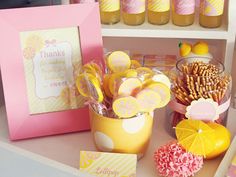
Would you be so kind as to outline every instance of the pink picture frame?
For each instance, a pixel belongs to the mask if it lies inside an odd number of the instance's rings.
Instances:
[[[87,130],[90,128],[89,123],[89,116],[87,107],[77,109],[39,114],[29,114],[29,110],[26,87],[26,84],[19,33],[23,31],[28,31],[48,29],[72,27],[79,27],[80,44],[82,55],[82,62],[86,63],[92,60],[96,62],[101,62],[103,55],[101,29],[98,3],[90,3],[88,4],[81,4],[65,5],[42,7],[26,8],[3,10],[0,11],[0,24],[1,28],[0,37],[1,41],[0,46],[1,50],[0,57],[0,62],[6,110],[8,122],[10,139],[15,140],[58,134]]]

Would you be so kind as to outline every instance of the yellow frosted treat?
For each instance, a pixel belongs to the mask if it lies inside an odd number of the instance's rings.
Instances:
[[[150,89],[146,88],[141,91],[136,95],[136,99],[137,99],[140,106],[140,111],[145,112],[150,112],[159,107],[160,107],[161,100],[161,96],[156,92]]]
[[[111,98],[113,97],[112,93],[110,91],[109,87],[109,83],[110,75],[109,74],[105,74],[103,78],[103,89],[106,95]]]
[[[138,77],[143,81],[144,81],[153,75],[154,73],[150,68],[144,67],[140,67],[135,70],[138,72]]]
[[[82,96],[89,97],[99,102],[102,102],[103,100],[103,94],[100,87],[100,84],[97,78],[91,74],[87,73],[83,73],[78,76],[76,80],[76,86],[79,92]]]
[[[107,61],[108,68],[113,72],[121,72],[126,70],[130,68],[131,64],[130,57],[124,52],[120,51],[116,51],[114,52],[113,52],[108,56]]]
[[[180,42],[179,45],[179,50],[180,56],[184,57],[190,54],[192,48],[191,44],[183,42],[184,43]]]
[[[208,44],[206,42],[200,41],[195,44],[194,45],[192,48],[192,51],[194,54],[203,55],[207,54],[209,50]]]
[[[121,95],[124,96],[128,96],[132,95],[132,93],[141,89],[142,85],[141,81],[137,78],[128,78],[122,82],[121,83],[118,90],[118,95],[121,96]]]
[[[135,98],[131,96],[126,96],[128,97],[121,97],[114,100],[112,107],[114,112],[118,117],[123,118],[129,118],[135,116],[140,110],[139,104],[136,98]]]
[[[161,99],[161,101],[158,107],[159,108],[166,106],[170,100],[171,96],[170,94],[170,90],[165,84],[158,82],[154,82],[150,84],[145,87],[148,88],[154,91],[160,95]]]
[[[138,68],[142,66],[137,60],[131,60],[131,64],[130,68],[133,69],[134,69]]]
[[[152,78],[153,81],[162,83],[165,84],[169,89],[171,87],[171,83],[170,80],[166,75],[162,74],[155,74]]]

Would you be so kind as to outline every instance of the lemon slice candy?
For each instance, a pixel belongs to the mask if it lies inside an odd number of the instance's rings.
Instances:
[[[101,68],[98,64],[91,62],[89,63],[88,63],[82,66],[83,70],[87,73],[89,73],[99,78],[100,82],[101,81],[102,75],[102,70]]]
[[[111,98],[113,97],[112,93],[110,91],[109,87],[109,83],[110,75],[109,74],[105,74],[103,78],[103,89],[106,95]]]
[[[158,108],[160,106],[161,100],[161,96],[157,93],[154,91],[150,89],[146,88],[141,91],[136,95],[136,99],[137,99],[140,106],[140,111],[145,112],[150,112],[154,111],[154,109]]]
[[[153,81],[162,83],[165,84],[169,89],[171,87],[171,83],[170,80],[166,75],[162,74],[155,74],[152,78]]]
[[[109,89],[112,95],[114,95],[115,91],[116,88],[117,90],[117,86],[119,82],[120,82],[122,77],[124,76],[123,73],[118,72],[120,73],[115,73],[111,74],[110,78],[109,79],[109,86],[108,84],[109,88]]]
[[[144,81],[152,76],[154,73],[150,68],[144,67],[140,67],[135,70],[138,72],[138,77],[143,81]]]
[[[99,102],[102,102],[103,100],[103,94],[101,90],[99,82],[97,78],[91,74],[87,73],[83,73],[78,76],[76,80],[76,85],[78,90],[81,95],[85,97],[89,97]]]
[[[167,105],[170,100],[171,96],[170,93],[170,89],[164,84],[159,82],[155,82],[151,84],[146,87],[147,88],[148,88],[154,91],[160,95],[161,99],[161,101],[159,105],[158,104],[158,108],[161,108]]]
[[[80,94],[85,97],[89,97],[90,96],[90,92],[89,91],[86,77],[95,77],[91,74],[87,73],[86,76],[84,73],[79,75],[78,76],[76,80],[76,86]]]
[[[124,76],[127,77],[137,77],[138,73],[135,69],[129,69],[125,71],[124,72]]]
[[[108,68],[113,72],[121,72],[126,70],[130,68],[131,63],[130,58],[125,52],[119,51],[114,51],[116,52],[112,52],[108,57],[107,60]]]
[[[128,78],[122,82],[119,87],[118,92],[119,97],[120,95],[124,96],[128,96],[132,95],[133,92],[136,91],[140,90],[142,86],[142,85],[141,81],[137,78]]]
[[[128,97],[123,97],[115,99],[112,106],[114,112],[118,117],[123,118],[129,118],[134,116],[138,113],[140,109],[139,108],[139,104],[136,98],[135,98],[131,96],[126,96]]]

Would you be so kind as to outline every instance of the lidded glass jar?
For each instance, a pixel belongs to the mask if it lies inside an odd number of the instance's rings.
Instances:
[[[226,125],[227,119],[227,112],[230,104],[231,88],[232,83],[231,76],[227,73],[225,71],[224,65],[220,61],[209,58],[203,57],[190,57],[181,59],[177,62],[175,70],[171,75],[172,85],[172,99],[168,106],[171,108],[171,112],[169,115],[171,118],[171,127],[175,127],[180,121],[187,118],[201,120],[206,122],[213,121],[221,124]]]

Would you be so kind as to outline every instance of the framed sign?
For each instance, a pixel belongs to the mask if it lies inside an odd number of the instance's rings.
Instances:
[[[83,97],[79,94],[75,86],[75,81],[76,77],[80,71],[82,64],[92,61],[101,63],[103,57],[101,32],[98,3],[90,3],[88,4],[77,4],[71,5],[42,7],[5,10],[0,11],[0,19],[1,33],[0,31],[1,47],[0,62],[9,130],[11,139],[13,140],[64,133],[85,130],[89,129],[88,109],[84,105]]]

